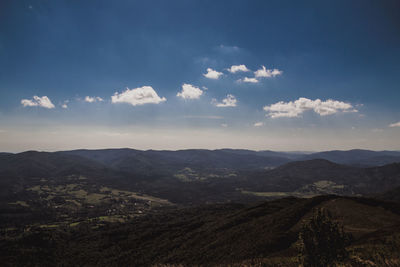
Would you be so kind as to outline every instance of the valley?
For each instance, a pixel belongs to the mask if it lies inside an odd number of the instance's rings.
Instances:
[[[256,261],[259,266],[281,266],[277,262],[284,262],[284,266],[296,266],[297,241],[301,225],[309,219],[315,209],[322,208],[330,211],[335,218],[354,239],[348,249],[352,254],[351,262],[369,261],[373,255],[373,261],[378,262],[382,260],[378,255],[365,253],[378,248],[395,263],[400,256],[389,251],[391,246],[399,247],[400,229],[400,210],[396,190],[400,185],[400,163],[363,167],[351,163],[341,164],[322,159],[304,159],[298,154],[290,156],[275,153],[227,150],[217,151],[198,150],[182,151],[142,151],[123,149],[118,150],[72,151],[47,153],[31,151],[18,154],[0,154],[0,223],[2,259],[12,265],[25,265],[32,258],[44,265],[53,265],[54,261],[70,266],[82,261],[89,265],[130,264],[145,266],[160,264],[238,265]]]

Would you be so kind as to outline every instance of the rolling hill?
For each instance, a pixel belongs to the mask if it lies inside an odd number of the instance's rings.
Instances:
[[[353,149],[354,150],[342,151],[338,150],[321,152],[309,154],[302,157],[301,160],[323,159],[340,164],[353,165],[363,167],[380,166],[396,162],[400,162],[400,151],[373,151],[369,150]]]
[[[296,196],[311,196],[320,194],[363,195],[383,192],[400,185],[400,163],[394,163],[383,166],[363,168],[335,163],[322,159],[295,161],[277,156],[284,156],[279,152],[254,152],[246,150],[216,150],[144,151],[128,149],[109,149],[105,150],[78,150],[52,153],[31,151],[15,154],[0,154],[0,173],[1,195],[8,197],[21,194],[28,188],[43,184],[39,181],[44,178],[53,183],[65,184],[67,176],[78,175],[86,177],[87,181],[98,187],[105,186],[142,193],[169,200],[176,203],[188,204],[212,202],[243,201],[263,197],[271,198],[291,195]],[[267,153],[267,157],[260,155],[260,153]],[[369,151],[365,155],[372,155]]]
[[[245,180],[242,184],[244,189],[252,191],[255,190],[262,192],[296,192],[306,194],[313,194],[330,193],[346,195],[363,194],[367,194],[383,192],[400,185],[400,163],[394,163],[383,166],[377,167],[362,168],[339,164],[321,159],[291,162],[278,167],[272,170],[258,171],[242,174]],[[325,191],[321,191],[322,187]]]
[[[251,153],[251,151],[245,152],[237,150],[211,150],[195,149],[172,151],[159,151],[153,150],[143,151],[128,149],[108,149],[106,150],[77,150],[61,152],[65,154],[81,156],[101,163],[116,169],[128,171],[138,170],[156,172],[166,172],[170,170],[178,170],[187,167],[199,169],[219,169],[223,168],[236,169],[255,169],[269,167],[275,167],[290,161],[289,158],[284,157],[282,153],[276,153],[266,155],[256,152]]]

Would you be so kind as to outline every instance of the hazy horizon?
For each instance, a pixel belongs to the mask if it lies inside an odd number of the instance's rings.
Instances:
[[[11,153],[15,154],[27,152],[31,151],[40,152],[60,152],[82,150],[89,150],[93,151],[100,150],[121,150],[126,149],[142,151],[174,151],[197,150],[207,150],[211,151],[224,150],[247,150],[251,151],[260,152],[266,151],[287,153],[296,154],[304,154],[304,155],[322,152],[341,151],[347,151],[358,150],[379,152],[390,151],[396,152],[400,152],[400,150],[378,150],[358,148],[342,149],[338,149],[316,150],[313,151],[309,150],[283,150],[261,149],[260,150],[245,148],[239,148],[241,147],[235,148],[230,147],[212,148],[203,148],[199,147],[195,148],[168,149],[141,149],[133,147],[103,147],[101,148],[75,148],[63,150],[48,150],[32,149],[17,151],[0,151],[0,153]]]

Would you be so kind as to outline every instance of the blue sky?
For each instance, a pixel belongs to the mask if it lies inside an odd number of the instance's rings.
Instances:
[[[283,150],[316,150],[362,148],[375,149],[400,149],[400,15],[399,1],[57,1],[6,1],[0,1],[0,150],[16,152],[30,149],[50,150],[81,148],[126,147],[146,149],[217,148],[223,147]]]

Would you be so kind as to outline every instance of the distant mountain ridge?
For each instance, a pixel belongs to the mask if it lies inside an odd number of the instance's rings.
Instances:
[[[304,155],[302,158],[303,160],[316,159],[325,159],[337,163],[350,165],[369,166],[380,166],[396,162],[400,162],[400,151],[374,151],[368,150],[355,149],[351,150],[344,151],[338,150],[328,151],[313,153],[308,155]]]
[[[204,149],[168,150],[139,150],[127,148],[119,148],[115,149],[99,149],[95,150],[83,149],[56,152],[58,153],[81,156],[101,163],[110,166],[114,166],[118,168],[126,167],[126,160],[140,164],[151,164],[156,160],[158,164],[203,165],[207,165],[216,168],[240,168],[245,169],[269,167],[276,167],[291,161],[319,159],[324,159],[336,163],[363,167],[376,166],[381,166],[392,163],[400,162],[400,151],[377,151],[357,149],[347,150],[336,150],[311,153],[291,152],[285,152],[265,150],[258,151],[243,149],[222,149],[210,150]],[[13,155],[10,153],[0,152],[0,156]]]
[[[358,195],[381,193],[400,185],[400,163],[393,163],[382,166],[364,167],[360,164],[348,165],[333,162],[319,157],[340,158],[341,154],[349,153],[359,160],[371,160],[370,156],[375,157],[384,153],[390,157],[399,152],[378,152],[361,150],[324,152],[313,154],[318,159],[312,159],[312,155],[289,155],[285,152],[238,150],[231,149],[211,150],[192,149],[188,150],[168,151],[121,149],[106,149],[102,150],[79,150],[55,152],[41,152],[31,151],[15,154],[0,154],[0,195],[7,195],[21,191],[29,185],[37,184],[40,178],[48,178],[60,181],[71,175],[83,175],[93,184],[117,187],[122,190],[128,189],[137,192],[141,192],[178,203],[192,203],[242,201],[262,197],[273,198],[285,196],[312,196],[322,194]]]
[[[173,151],[161,150],[150,150],[144,151],[128,149],[107,149],[105,150],[76,150],[60,152],[65,154],[82,156],[92,160],[98,161],[111,167],[129,171],[133,169],[133,165],[136,169],[140,168],[149,170],[152,167],[157,166],[160,170],[171,169],[181,169],[186,167],[203,168],[221,168],[244,169],[253,169],[269,167],[275,167],[290,161],[283,153],[276,152],[265,154],[261,152],[246,150],[229,150],[225,149],[217,150],[193,149]]]

